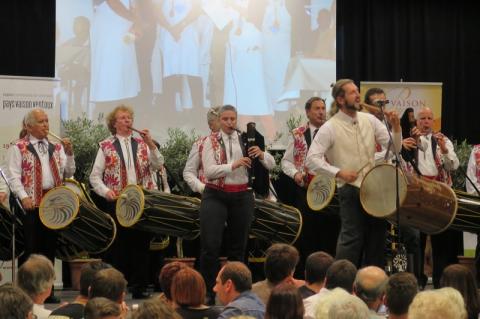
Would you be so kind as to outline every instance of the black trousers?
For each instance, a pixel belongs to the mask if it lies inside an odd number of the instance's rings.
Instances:
[[[206,187],[202,199],[200,210],[200,229],[201,245],[200,270],[205,280],[207,287],[207,292],[211,293],[219,267],[219,257],[222,246],[224,230],[228,235],[228,241],[226,244],[227,257],[229,261],[240,261],[244,262],[246,249],[251,223],[253,219],[254,203],[253,195],[252,191],[234,192],[225,192]]]
[[[444,269],[447,265],[458,263],[458,256],[463,254],[463,233],[452,229],[449,229],[439,234],[431,235],[432,255],[433,270],[432,277],[434,288],[440,288],[440,279]],[[421,264],[423,274],[423,267],[424,255],[426,240],[426,234],[420,233],[422,261]]]
[[[38,208],[30,211],[26,211],[26,215],[22,215],[20,218],[23,224],[24,236],[24,254],[19,259],[19,266],[25,262],[31,254],[41,254],[45,256],[53,262],[54,264],[57,235],[55,231],[50,229],[43,225],[39,217],[39,213]]]
[[[359,188],[346,184],[338,190],[340,205],[341,229],[338,241],[336,255],[336,259],[347,259],[358,267],[365,265],[374,265],[383,269],[385,262],[385,254],[387,223],[385,220],[373,217],[369,215],[364,211],[360,202],[359,193]]]
[[[144,290],[148,284],[149,274],[149,246],[151,235],[145,232],[132,228],[125,228],[118,223],[115,212],[115,208],[116,202],[109,202],[102,198],[95,196],[95,201],[99,208],[106,213],[110,214],[115,221],[117,229],[116,237],[110,248],[100,256],[103,260],[111,264],[116,268],[123,273],[129,285],[134,292]]]
[[[306,258],[312,253],[318,251],[324,251],[335,257],[337,241],[340,230],[340,219],[338,214],[338,210],[327,208],[319,212],[310,210],[306,198],[306,188],[296,185],[296,200],[295,207],[300,210],[302,217],[302,229],[300,235],[295,244],[300,254],[299,264],[297,266],[295,276],[298,278],[303,278]]]

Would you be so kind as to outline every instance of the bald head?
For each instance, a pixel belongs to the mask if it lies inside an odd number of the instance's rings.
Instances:
[[[385,271],[378,267],[374,266],[369,266],[363,268],[358,271],[355,279],[354,286],[354,290],[355,294],[365,302],[370,308],[370,304],[377,301],[382,298],[388,280],[388,276],[386,275]]]
[[[424,133],[428,134],[432,131],[434,115],[433,116],[433,111],[428,107],[422,107],[418,113],[418,120],[417,125],[421,132]]]

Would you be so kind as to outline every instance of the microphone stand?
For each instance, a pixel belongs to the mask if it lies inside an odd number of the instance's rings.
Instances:
[[[0,167],[0,174],[5,182],[10,193],[9,200],[10,207],[10,211],[6,210],[9,214],[11,221],[11,228],[12,236],[11,240],[12,260],[11,268],[12,276],[12,284],[16,285],[15,284],[16,270],[15,271],[16,263],[16,234],[15,236],[16,228],[16,223],[19,222],[17,218],[17,212],[20,211],[26,217],[26,213],[19,199],[13,191],[11,186],[6,176]]]
[[[408,260],[406,264],[400,263],[395,268],[395,261],[401,261],[397,258],[403,258],[407,259],[406,249],[402,242],[400,226],[400,209],[399,186],[399,170],[405,173],[400,163],[399,153],[396,152],[394,143],[392,133],[389,128],[388,122],[384,114],[385,108],[385,103],[383,102],[378,104],[381,111],[383,122],[385,125],[388,133],[389,139],[389,145],[392,145],[395,159],[395,203],[397,231],[397,252],[393,258],[392,262],[393,269],[397,268],[397,271],[405,271],[407,267]],[[387,151],[387,155],[390,150],[388,147]],[[405,268],[400,268],[400,266],[404,266]]]

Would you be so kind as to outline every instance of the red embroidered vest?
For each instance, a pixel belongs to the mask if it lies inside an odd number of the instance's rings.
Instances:
[[[225,148],[223,144],[221,132],[217,132],[211,134],[211,135],[206,138],[210,138],[211,143],[214,154],[214,157],[217,165],[226,164],[227,164],[227,158]],[[225,177],[220,177],[220,178],[213,180],[206,180],[206,183],[213,184],[220,188],[223,188],[225,184]]]
[[[293,150],[293,155],[294,165],[298,171],[302,173],[306,170],[305,163],[306,158],[308,151],[308,146],[304,136],[305,131],[309,128],[308,122],[306,125],[293,129],[292,133],[294,141]]]
[[[99,143],[105,157],[105,168],[103,176],[103,181],[108,188],[112,190],[118,195],[127,184],[127,171],[124,161],[122,161],[115,145],[116,142],[121,153],[121,147],[118,140],[115,136],[112,136]],[[147,189],[155,189],[155,185],[151,174],[150,165],[148,154],[148,147],[142,139],[132,137],[132,146],[135,141],[137,144],[137,150],[134,156],[135,171],[136,175],[137,183]]]
[[[36,207],[38,207],[42,198],[43,193],[42,186],[42,167],[38,155],[29,140],[28,135],[26,137],[17,141],[15,145],[20,150],[21,158],[21,182],[28,196],[32,198]],[[61,144],[53,144],[49,142],[49,164],[54,181],[55,186],[59,186],[62,185],[62,179],[60,175],[60,156]],[[51,148],[53,145],[53,152],[51,152]]]
[[[194,143],[198,149],[199,164],[198,169],[198,178],[201,182],[205,184],[207,181],[207,180],[204,174],[204,171],[202,159],[202,155],[205,141],[210,137],[208,136],[204,136],[206,137],[201,137],[194,142],[196,143]],[[213,132],[210,134],[214,134]]]

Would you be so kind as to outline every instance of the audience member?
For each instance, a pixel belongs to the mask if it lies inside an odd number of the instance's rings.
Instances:
[[[20,289],[9,284],[4,285],[0,286],[0,318],[11,319],[9,318],[20,319],[29,319],[33,318],[33,303],[31,299],[27,294]]]
[[[356,266],[348,260],[344,259],[336,261],[328,268],[325,279],[325,284],[318,293],[305,299],[304,300],[305,313],[304,318],[307,319],[311,319],[315,318],[315,310],[319,302],[335,288],[341,288],[349,293],[353,293],[353,285],[357,271]]]
[[[305,278],[306,284],[300,287],[299,291],[303,299],[311,296],[319,292],[322,287],[324,287],[325,279],[327,270],[334,261],[334,258],[326,252],[317,252],[310,254],[306,260],[305,267]]]
[[[114,268],[109,268],[98,271],[95,275],[91,283],[89,291],[89,298],[92,299],[98,297],[103,297],[115,302],[119,304],[122,313],[126,313],[128,310],[128,308],[124,300],[125,300],[127,286],[127,282],[124,276],[121,272]]]
[[[477,288],[476,282],[472,273],[468,268],[463,265],[457,264],[452,264],[444,269],[443,273],[440,280],[440,287],[450,287],[454,288],[459,291],[463,298],[465,303],[469,319],[476,319],[479,317],[480,309],[479,296]]]
[[[449,287],[433,290],[428,290],[420,292],[415,296],[408,310],[408,319],[436,319],[440,318],[445,319],[463,319],[467,318],[467,314],[463,299],[460,293],[456,289]]]
[[[303,304],[302,297],[298,289],[293,284],[289,283],[282,283],[273,288],[270,295],[266,308],[265,319],[302,319],[304,314],[304,308]]]
[[[266,252],[266,256],[264,266],[264,270],[266,278],[265,280],[253,284],[252,291],[261,299],[264,304],[266,304],[269,298],[271,290],[277,285],[283,282],[289,282],[294,283],[293,275],[297,264],[299,260],[299,254],[296,248],[290,245],[277,243],[269,247]]]
[[[171,289],[171,285],[174,277],[176,273],[180,270],[189,267],[185,264],[180,262],[175,261],[167,264],[163,266],[160,272],[159,277],[159,281],[162,292],[159,298],[169,304],[173,303],[172,302]]]
[[[53,318],[63,317],[71,319],[82,319],[84,315],[84,310],[85,306],[88,301],[89,289],[95,275],[99,271],[111,267],[110,265],[105,263],[101,261],[95,261],[86,264],[82,267],[80,277],[80,290],[79,294],[72,303],[67,304],[52,311],[49,317]]]
[[[149,299],[141,304],[132,314],[131,319],[182,319],[180,315],[176,313],[170,305],[163,300]]]
[[[55,278],[55,274],[53,265],[51,261],[43,255],[31,254],[29,258],[22,264],[18,270],[17,277],[17,281],[18,287],[22,289],[32,300],[34,304],[33,307],[33,314],[37,316],[38,319],[45,319],[50,315],[51,311],[44,308],[44,301],[50,296]]]
[[[214,291],[220,301],[225,307],[221,314],[219,315],[218,319],[225,319],[240,315],[248,315],[258,319],[263,319],[265,312],[265,306],[259,298],[251,291],[252,285],[252,280],[251,273],[247,266],[240,262],[229,262],[220,270],[216,279],[216,283],[214,287]]]
[[[123,319],[124,317],[125,311],[122,310],[119,304],[115,302],[110,299],[102,297],[96,297],[91,299],[87,302],[85,306],[84,317],[86,319]]]
[[[368,308],[362,300],[341,288],[335,288],[326,296],[320,301],[315,309],[315,316],[311,318],[320,319],[370,319],[370,313]]]
[[[376,266],[368,266],[358,270],[354,283],[354,291],[355,295],[365,302],[371,313],[371,318],[380,318],[380,316],[375,316],[383,304],[383,299],[385,292],[385,288],[388,281],[388,277],[384,270]]]
[[[174,276],[171,286],[171,294],[173,303],[177,307],[176,311],[181,315],[183,319],[216,319],[220,313],[220,309],[213,307],[209,307],[204,304],[206,296],[206,287],[205,282],[201,274],[192,268],[188,267],[180,270]]]
[[[418,291],[418,283],[416,278],[413,274],[406,272],[400,272],[390,276],[385,291],[385,305],[388,307],[389,319],[408,319],[408,308]]]

